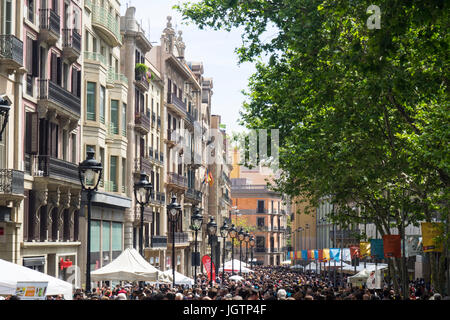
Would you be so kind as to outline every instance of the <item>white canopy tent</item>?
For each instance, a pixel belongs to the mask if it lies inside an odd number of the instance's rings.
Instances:
[[[185,284],[183,285],[193,286],[194,284],[194,279],[188,277],[176,271],[175,272],[175,283],[176,285],[180,285]],[[173,271],[174,270],[170,269],[163,272],[163,273],[171,279],[173,279]]]
[[[91,280],[94,281],[146,281],[153,282],[166,280],[168,276],[163,275],[161,271],[154,267],[141,256],[138,251],[132,248],[127,248],[114,260],[107,265],[95,271],[91,272]],[[172,282],[172,277],[169,278]]]
[[[242,271],[242,273],[246,273],[255,272],[247,267],[250,266],[244,262],[235,259],[227,262],[225,262],[225,272],[234,272],[238,273],[238,272]],[[221,272],[223,268],[222,267],[218,270]],[[233,265],[233,260],[234,262],[234,266]],[[234,270],[233,271],[233,266],[234,268]]]
[[[285,260],[281,262],[281,265],[290,265],[291,264],[291,260]]]
[[[352,284],[362,286],[364,283],[368,289],[381,289],[382,279],[383,281],[382,269],[372,270],[364,269],[359,272],[351,277],[347,278],[347,282]]]
[[[73,292],[73,287],[71,283],[64,281],[32,269],[22,266],[0,259],[0,295],[15,295],[17,282],[48,282],[46,294],[48,296],[63,294],[65,300],[72,300]]]

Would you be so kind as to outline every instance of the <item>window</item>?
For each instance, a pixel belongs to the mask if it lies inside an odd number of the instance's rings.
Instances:
[[[264,227],[265,223],[265,219],[263,218],[257,218],[257,227],[259,228]]]
[[[0,33],[8,35],[12,33],[12,0],[5,0],[7,1],[2,1],[2,9],[1,7],[2,14],[1,18],[2,22],[2,32]]]
[[[76,134],[71,134],[72,146],[72,160],[71,158],[72,163],[77,163],[77,143]]]
[[[117,156],[111,156],[110,159],[110,177],[111,187],[110,191],[115,192],[117,192]]]
[[[99,160],[103,167],[104,169],[105,167],[105,152],[104,148],[100,147],[100,158]],[[99,183],[100,187],[104,187],[104,174],[102,174],[101,179],[101,181]]]
[[[100,86],[100,122],[103,124],[105,124],[105,88],[104,86]]]
[[[125,193],[126,191],[126,159],[124,158],[122,158],[122,193]]]
[[[263,200],[258,200],[257,203],[257,213],[264,213],[264,209],[265,201]]]
[[[112,222],[112,242],[111,246],[112,250],[112,259],[115,259],[122,251],[122,241],[123,225],[120,223],[116,222]]]
[[[95,108],[96,92],[96,83],[94,82],[87,82],[87,97],[86,101],[87,105],[87,120],[97,121],[96,120],[96,112]]]
[[[103,221],[102,224],[102,243],[101,247],[102,251],[102,264],[103,266],[107,264],[112,261],[111,258],[110,254],[111,246],[111,222],[107,221]]]
[[[127,130],[126,113],[126,109],[127,105],[124,103],[123,102],[122,109],[122,119],[121,117],[122,123],[122,134],[125,138],[126,136]]]
[[[33,23],[34,23],[34,15],[35,1],[33,0],[28,0],[27,3],[27,16],[29,21]]]
[[[118,112],[119,101],[117,100],[111,100],[111,109],[110,113],[111,117],[111,125],[112,133],[114,134],[118,134],[119,129],[118,126],[119,125]]]

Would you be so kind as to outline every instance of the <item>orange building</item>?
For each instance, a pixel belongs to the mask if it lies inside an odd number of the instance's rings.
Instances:
[[[280,265],[285,258],[287,250],[287,221],[289,213],[283,203],[283,196],[280,194],[269,189],[266,185],[266,181],[271,181],[274,174],[270,169],[261,167],[250,169],[237,164],[238,155],[236,149],[233,156],[232,186],[231,193],[233,208],[234,209],[231,213],[231,221],[239,230],[241,227],[248,230],[255,237],[256,243],[255,247],[253,248],[254,258],[258,264],[265,265]],[[242,243],[243,260],[245,260],[246,244]],[[235,258],[239,259],[239,246],[234,250]]]

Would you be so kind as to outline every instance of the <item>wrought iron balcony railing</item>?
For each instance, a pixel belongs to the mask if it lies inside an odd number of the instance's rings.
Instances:
[[[39,79],[39,95],[38,100],[47,100],[52,102],[58,105],[58,107],[75,114],[76,116],[80,117],[81,113],[81,99],[69,91],[63,88],[57,84],[47,79]]]
[[[0,59],[6,59],[11,60],[18,64],[18,65],[23,66],[23,42],[19,39],[13,35],[0,35]]]
[[[79,53],[81,52],[81,36],[77,29],[63,29],[63,47],[68,47],[73,49]]]
[[[143,133],[148,133],[150,130],[150,120],[148,116],[143,112],[140,112],[135,114],[135,121],[136,129],[137,129]]]
[[[168,102],[169,104],[173,104],[176,108],[183,113],[186,113],[186,103],[183,102],[177,95],[173,93],[169,93],[168,96]]]
[[[52,9],[41,9],[39,10],[40,18],[40,28],[46,30],[52,31],[59,39],[60,33],[60,16]]]
[[[38,168],[37,175],[35,171],[35,175],[59,179],[63,179],[70,180],[79,184],[78,166],[76,164],[59,159],[46,155],[37,155],[38,161]]]
[[[152,236],[151,237],[151,247],[154,248],[167,248],[168,237],[166,236],[154,235]]]
[[[0,169],[0,194],[24,194],[24,173],[25,172],[11,169]]]

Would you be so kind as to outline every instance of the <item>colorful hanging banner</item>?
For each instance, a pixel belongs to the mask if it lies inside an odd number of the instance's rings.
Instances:
[[[406,257],[410,257],[414,256],[421,255],[423,254],[422,239],[423,238],[419,235],[406,235],[405,255]]]
[[[208,279],[211,279],[211,260],[210,256],[206,255],[205,254],[202,258],[202,262],[204,267],[206,270]],[[215,267],[213,262],[212,264],[212,279],[214,282],[215,278]]]
[[[351,256],[350,249],[348,248],[343,248],[342,251],[342,257],[343,261],[351,261]]]
[[[401,239],[400,235],[383,235],[384,256],[388,258],[400,258],[401,256]]]
[[[319,259],[319,255],[318,250],[313,250],[314,252],[314,259],[317,260]]]
[[[318,259],[320,262],[324,262],[323,251],[324,250],[320,249],[316,251],[318,251]]]
[[[360,258],[360,247],[358,246],[350,246],[350,251],[351,259],[355,259]]]
[[[299,260],[301,259],[301,251],[296,251],[296,259]]]
[[[360,242],[360,257],[363,259],[371,256],[371,243],[369,242]]]
[[[421,225],[422,230],[423,248],[423,252],[443,252],[443,247],[442,242],[438,243],[436,238],[442,235],[442,223],[423,222]]]
[[[371,239],[370,242],[370,249],[371,257],[375,259],[385,259],[384,254],[383,239]]]
[[[302,250],[301,253],[302,259],[306,261],[307,259],[308,261],[308,251],[306,250]]]
[[[340,249],[336,248],[331,248],[330,250],[329,248],[330,258],[333,260],[337,262],[341,261],[340,260]]]
[[[314,258],[314,250],[308,250],[308,260],[313,260]]]
[[[323,257],[325,261],[329,261],[331,259],[330,254],[330,249],[326,248],[327,249],[323,249]]]

